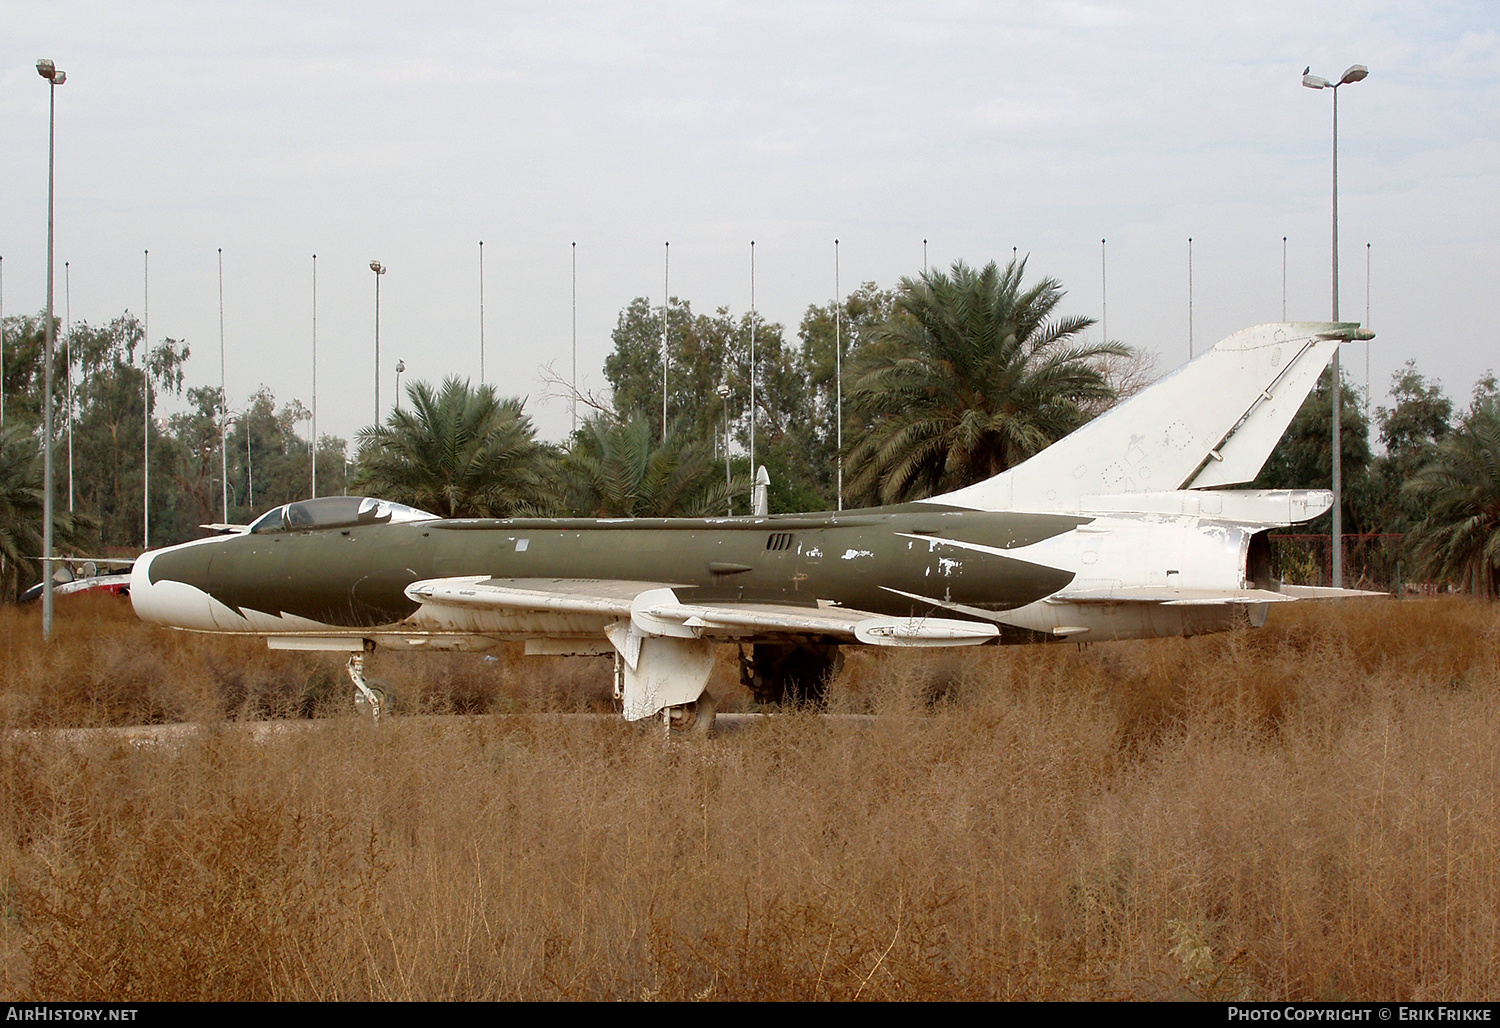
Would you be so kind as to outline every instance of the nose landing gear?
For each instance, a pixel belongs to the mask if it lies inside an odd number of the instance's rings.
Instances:
[[[378,724],[382,717],[391,711],[392,691],[391,684],[381,679],[366,679],[364,673],[365,652],[357,652],[350,655],[346,668],[348,674],[355,687],[354,700],[356,711],[369,716],[373,722]]]

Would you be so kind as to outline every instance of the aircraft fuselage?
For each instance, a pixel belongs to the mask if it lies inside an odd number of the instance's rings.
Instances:
[[[1020,607],[1059,591],[1073,578],[1073,573],[1007,556],[1003,552],[1057,536],[1091,520],[1081,516],[948,510],[925,503],[904,508],[736,519],[575,519],[439,520],[283,530],[212,539],[154,552],[137,565],[136,606],[150,620],[208,631],[235,631],[242,611],[294,618],[345,629],[395,624],[419,607],[404,591],[419,580],[482,575],[497,579],[575,579],[653,582],[671,585],[682,600],[813,605],[821,599],[882,614],[923,616],[933,613],[934,603],[909,598],[917,594],[995,612]]]

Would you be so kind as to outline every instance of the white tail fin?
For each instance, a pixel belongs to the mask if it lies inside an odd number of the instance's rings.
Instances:
[[[1084,496],[1198,489],[1253,481],[1342,340],[1373,338],[1354,323],[1272,323],[1243,330],[1219,342],[1213,349],[1023,463],[992,478],[927,501],[977,510],[1079,511]]]

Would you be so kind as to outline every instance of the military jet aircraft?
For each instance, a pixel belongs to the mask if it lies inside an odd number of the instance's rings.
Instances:
[[[714,716],[707,685],[717,643],[739,644],[743,679],[762,700],[818,696],[845,645],[948,646],[1063,639],[1077,641],[1186,635],[1263,622],[1270,603],[1359,593],[1282,585],[1271,575],[1268,531],[1314,518],[1332,505],[1328,491],[1225,489],[1254,478],[1341,341],[1372,338],[1353,323],[1281,323],[1246,329],[1022,464],[985,481],[931,499],[885,507],[821,513],[696,519],[446,519],[374,497],[325,497],[277,507],[240,532],[148,552],[133,565],[130,597],[144,620],[196,631],[266,636],[271,647],[346,652],[357,693],[379,713],[381,700],[363,679],[365,654],[380,649],[483,651],[505,640],[523,640],[526,654],[612,654],[625,719],[659,717],[674,729],[706,728]]]

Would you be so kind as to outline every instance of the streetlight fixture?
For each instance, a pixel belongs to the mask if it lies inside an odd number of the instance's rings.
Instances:
[[[1319,90],[1328,88],[1333,90],[1332,129],[1332,321],[1339,322],[1338,164],[1337,101],[1339,87],[1366,79],[1368,67],[1356,64],[1349,67],[1336,83],[1312,74],[1309,65],[1303,73],[1302,83],[1305,87]],[[1332,585],[1337,588],[1343,587],[1342,532],[1341,390],[1340,348],[1336,346],[1332,361],[1332,487],[1334,496],[1332,526]]]
[[[36,65],[38,73],[49,82],[48,226],[45,343],[44,434],[43,442],[44,462],[43,588],[43,640],[50,640],[54,616],[53,569],[53,515],[54,493],[53,443],[54,427],[53,394],[53,358],[55,341],[54,308],[55,174],[55,89],[66,81],[66,75],[49,59],[40,59]]]
[[[378,427],[380,422],[379,379],[378,369],[379,365],[380,304],[380,279],[386,272],[385,267],[377,260],[371,260],[369,267],[376,274],[375,305],[375,328],[374,345],[375,367],[375,390],[374,425]]]
[[[395,406],[397,411],[401,410],[400,397],[400,378],[406,367],[403,360],[398,359],[395,368],[395,388],[396,392],[395,399]]]

